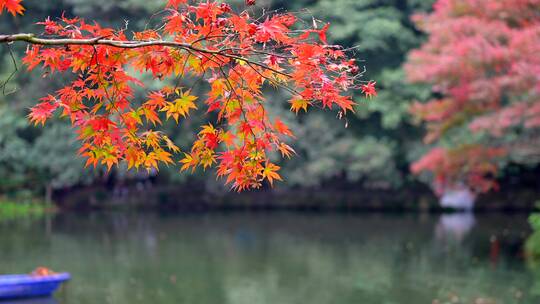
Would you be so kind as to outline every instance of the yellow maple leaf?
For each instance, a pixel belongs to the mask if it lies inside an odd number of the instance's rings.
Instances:
[[[198,160],[188,153],[184,153],[184,157],[182,160],[178,161],[183,164],[180,170],[183,171],[184,171],[192,167],[193,172],[198,163]]]
[[[307,108],[310,103],[307,100],[303,99],[299,99],[295,98],[290,101],[291,105],[291,111],[294,111],[297,115],[300,109],[302,109],[306,112],[307,112]]]
[[[273,187],[273,181],[276,180],[280,180],[281,182],[282,178],[281,177],[277,172],[280,168],[280,167],[274,164],[270,163],[268,163],[263,170],[262,174],[263,178],[269,179],[268,180]]]
[[[198,97],[189,94],[190,92],[189,90],[185,92],[179,91],[180,97],[176,99],[172,102],[167,102],[167,105],[160,110],[162,111],[166,111],[166,115],[167,119],[173,117],[177,123],[180,116],[184,117],[188,116],[191,109],[198,109],[194,102]]]

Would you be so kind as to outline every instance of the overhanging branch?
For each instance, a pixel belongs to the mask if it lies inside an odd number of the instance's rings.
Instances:
[[[132,40],[125,40],[127,41],[105,39],[107,37],[83,38],[37,38],[34,34],[26,33],[17,33],[19,34],[0,35],[0,43],[23,42],[31,44],[50,46],[86,45],[94,46],[102,45],[120,48],[129,49],[157,46],[169,47],[182,49],[191,52],[222,56],[232,59],[244,61],[253,65],[255,65],[290,78],[291,75],[275,69],[267,65],[257,61],[254,61],[248,58],[219,50],[211,50],[197,47],[191,44],[162,40],[150,40],[146,41]],[[253,50],[251,51],[258,52],[257,50]]]

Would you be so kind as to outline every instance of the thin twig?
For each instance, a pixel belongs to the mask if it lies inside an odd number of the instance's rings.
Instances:
[[[5,96],[13,93],[17,91],[16,87],[13,91],[9,92],[6,95],[6,88],[11,79],[13,78],[18,71],[18,67],[11,47],[9,44],[7,45],[9,52],[10,56],[14,67],[14,69],[10,74],[7,79],[3,82],[1,86],[2,88],[2,94]]]

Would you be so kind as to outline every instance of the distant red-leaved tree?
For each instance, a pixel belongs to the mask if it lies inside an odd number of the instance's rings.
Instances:
[[[415,16],[414,19],[418,26],[429,35],[427,42],[419,49],[411,52],[406,68],[410,81],[431,84],[438,97],[426,103],[415,103],[411,109],[412,113],[427,126],[426,142],[437,144],[434,149],[411,166],[414,173],[425,171],[433,172],[437,182],[449,184],[463,182],[480,191],[487,191],[496,186],[497,160],[518,150],[526,157],[538,158],[540,151],[538,132],[540,125],[540,0],[440,0],[434,6],[432,14]],[[512,131],[516,139],[508,138]]]
[[[0,43],[25,42],[30,44],[23,61],[30,71],[40,66],[47,78],[59,73],[72,74],[74,79],[61,89],[45,97],[30,110],[29,119],[36,124],[44,124],[56,110],[71,121],[82,143],[80,154],[87,158],[87,165],[105,164],[109,168],[124,160],[130,168],[158,168],[159,164],[173,164],[178,154],[182,171],[217,166],[217,175],[224,178],[237,190],[260,187],[265,179],[271,184],[282,177],[276,172],[281,168],[269,160],[269,153],[275,151],[289,158],[295,151],[285,142],[286,138],[294,138],[293,132],[277,117],[271,118],[265,107],[266,100],[262,91],[265,86],[281,88],[290,94],[290,109],[295,112],[313,107],[338,110],[340,117],[353,110],[354,101],[344,92],[355,88],[369,96],[376,95],[374,83],[360,80],[363,72],[343,47],[327,44],[328,25],[315,20],[305,23],[290,13],[267,13],[254,19],[252,10],[234,11],[229,4],[211,1],[167,0],[160,24],[153,29],[137,32],[103,27],[96,23],[65,16],[40,22],[44,29],[44,36],[23,33],[0,35]],[[202,126],[193,145],[182,151],[159,127],[165,119],[178,123],[189,116],[192,111],[202,107],[213,114],[217,121]],[[134,88],[145,86],[133,72],[149,74],[156,80],[173,83],[147,93],[147,99],[141,102],[134,101]],[[188,77],[206,80],[210,87],[207,96],[193,96],[193,87],[184,87],[182,80]],[[24,13],[20,0],[0,0],[0,11],[5,10],[14,15]],[[254,0],[245,2],[246,8],[256,4]]]

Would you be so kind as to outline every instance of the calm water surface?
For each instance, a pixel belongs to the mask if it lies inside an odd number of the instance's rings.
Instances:
[[[392,215],[362,214],[358,215],[273,213],[244,213],[197,215],[174,215],[113,213],[109,214],[61,214],[47,220],[6,222],[0,223],[0,273],[28,272],[40,264],[58,271],[69,271],[74,279],[52,299],[17,302],[21,304],[130,303],[250,304],[267,303],[329,304],[354,303],[379,304],[464,303],[487,304],[498,303],[540,303],[540,275],[527,267],[521,250],[524,239],[529,233],[525,215]]]

